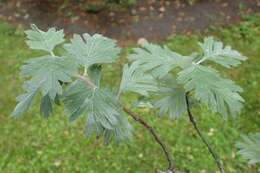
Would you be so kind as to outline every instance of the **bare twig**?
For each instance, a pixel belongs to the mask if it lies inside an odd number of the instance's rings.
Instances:
[[[189,101],[188,94],[186,94],[186,98],[187,110],[190,121],[192,124],[194,128],[205,145],[207,146],[208,150],[214,159],[221,173],[225,173],[223,166],[218,156],[204,136],[202,134],[199,128],[198,127],[196,122],[191,112],[190,107]]]
[[[168,163],[168,170],[171,171],[173,172],[171,173],[174,173],[174,169],[173,160],[172,160],[170,155],[168,151],[166,146],[165,145],[161,140],[157,134],[156,134],[154,129],[149,125],[137,114],[128,109],[129,108],[123,107],[123,110],[129,115],[137,122],[143,126],[143,127],[147,129],[154,138],[156,142],[160,145],[163,151]]]

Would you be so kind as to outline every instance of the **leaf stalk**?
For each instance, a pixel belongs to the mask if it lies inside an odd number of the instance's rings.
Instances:
[[[93,83],[92,83],[90,79],[85,76],[81,75],[78,74],[78,75],[73,76],[80,80],[84,82],[86,85],[88,87],[94,90],[98,87]]]

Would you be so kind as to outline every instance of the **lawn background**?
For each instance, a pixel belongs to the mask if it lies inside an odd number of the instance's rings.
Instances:
[[[24,60],[37,56],[39,53],[30,51],[25,43],[25,36],[22,28],[14,28],[5,23],[0,21],[0,172],[7,173],[112,173],[152,173],[157,168],[165,168],[166,164],[161,150],[150,135],[141,126],[130,120],[134,126],[134,137],[129,144],[114,145],[104,146],[101,141],[97,142],[84,138],[84,129],[85,121],[84,117],[73,123],[69,123],[61,107],[56,107],[53,116],[48,119],[43,119],[39,113],[39,101],[20,119],[13,119],[9,116],[15,105],[15,97],[23,92],[21,88],[23,79],[19,77],[19,68]],[[159,44],[167,45],[171,49],[187,55],[199,49],[197,42],[202,40],[204,36],[211,35],[238,50],[249,58],[244,64],[232,70],[217,67],[221,73],[235,81],[244,88],[243,96],[246,101],[243,113],[236,118],[225,121],[218,115],[212,114],[203,107],[194,108],[193,111],[199,126],[220,155],[227,173],[257,173],[257,166],[249,166],[241,157],[236,154],[235,142],[239,139],[240,135],[251,132],[260,131],[260,111],[259,102],[260,94],[259,90],[260,74],[260,13],[249,16],[245,16],[244,21],[237,25],[226,28],[217,28],[211,27],[207,31],[189,36],[181,35],[174,35]],[[143,109],[137,110],[157,131],[170,149],[178,169],[195,173],[211,173],[217,171],[215,163],[189,123],[186,115],[176,121],[171,121],[166,117],[161,118],[154,116],[154,112]],[[119,82],[120,72],[127,53],[131,51],[131,48],[125,48],[122,58],[115,64],[106,66],[103,84],[109,85]],[[130,100],[136,96],[128,95],[123,99],[127,104],[131,104]]]

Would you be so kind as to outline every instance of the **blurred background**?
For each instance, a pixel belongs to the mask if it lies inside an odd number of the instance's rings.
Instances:
[[[252,132],[260,132],[260,109],[259,105],[260,60],[260,0],[254,0],[0,0],[0,173],[100,173],[148,173],[153,172],[158,168],[164,168],[166,164],[161,150],[150,135],[141,127],[130,120],[135,128],[133,140],[128,144],[103,146],[102,141],[88,140],[84,137],[85,118],[83,117],[74,123],[69,123],[61,107],[56,108],[53,116],[46,120],[39,115],[39,100],[34,104],[33,108],[21,118],[17,120],[11,119],[9,116],[15,105],[15,97],[23,92],[21,87],[23,79],[19,77],[19,68],[25,60],[40,55],[39,52],[29,50],[25,43],[25,36],[24,32],[32,22],[44,30],[50,27],[56,27],[65,31],[68,39],[75,33],[99,33],[118,40],[119,44],[124,47],[121,59],[116,64],[105,66],[104,83],[112,86],[119,82],[122,65],[131,49],[136,46],[138,41],[145,39],[152,42],[167,46],[172,50],[187,55],[200,49],[197,43],[207,36],[211,35],[236,49],[250,59],[235,69],[229,70],[219,69],[224,76],[229,77],[244,88],[243,96],[246,101],[243,113],[234,119],[225,121],[218,115],[210,113],[203,107],[198,107],[193,110],[199,125],[222,159],[227,173],[259,173],[259,165],[250,165],[237,154],[235,143],[240,139],[240,135]],[[191,173],[218,173],[216,165],[203,144],[199,139],[189,122],[187,116],[183,116],[178,120],[172,121],[165,117],[157,117],[156,113],[146,108],[135,109],[155,128],[170,149],[178,169]],[[131,106],[134,95],[128,95],[124,101]]]

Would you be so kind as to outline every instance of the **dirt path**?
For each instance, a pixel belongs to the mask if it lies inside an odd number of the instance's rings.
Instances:
[[[189,34],[193,32],[204,30],[210,26],[228,25],[240,21],[240,12],[243,11],[247,13],[254,12],[260,12],[260,0],[201,0],[193,5],[190,5],[179,0],[139,0],[137,4],[132,8],[121,11],[104,10],[96,14],[88,13],[80,8],[75,4],[71,4],[63,9],[59,4],[53,4],[47,3],[47,0],[36,1],[30,0],[10,0],[7,2],[0,4],[0,19],[9,21],[14,24],[21,24],[27,27],[29,23],[34,23],[44,28],[55,26],[60,28],[64,28],[67,33],[85,33],[83,32],[93,33],[98,32],[110,37],[115,38],[121,41],[125,42],[130,40],[134,41],[141,37],[146,38],[151,41],[161,40],[174,33],[184,33]]]

